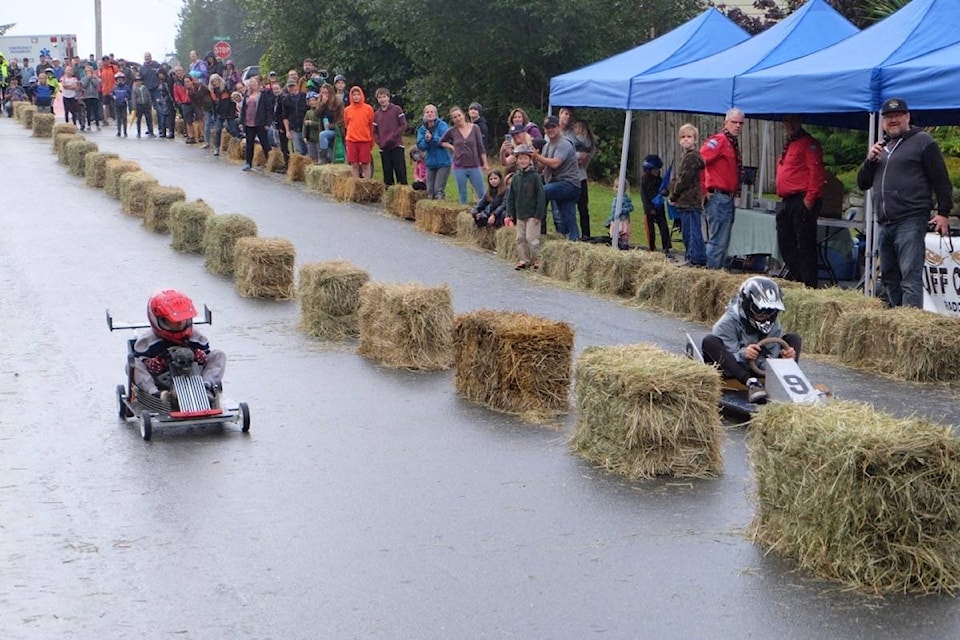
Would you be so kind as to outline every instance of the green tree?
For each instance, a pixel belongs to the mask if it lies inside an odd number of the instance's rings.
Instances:
[[[253,39],[243,20],[244,13],[235,0],[185,0],[184,5],[180,12],[180,22],[175,43],[176,50],[180,61],[189,60],[189,51],[195,50],[202,56],[213,48],[217,36],[230,36],[231,56],[238,69],[257,63],[263,52],[263,47]]]

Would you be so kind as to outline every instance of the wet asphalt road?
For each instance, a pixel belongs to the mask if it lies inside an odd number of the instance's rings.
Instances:
[[[16,121],[0,122],[0,151],[7,194],[0,209],[0,314],[6,335],[0,351],[0,638],[274,638],[950,638],[960,631],[960,608],[952,597],[865,597],[816,580],[748,542],[742,533],[754,515],[743,428],[729,428],[724,474],[716,480],[627,482],[594,468],[568,452],[572,417],[556,428],[535,427],[458,399],[451,374],[383,370],[353,353],[354,345],[312,341],[296,331],[297,303],[240,299],[230,281],[206,273],[201,256],[176,254],[167,237],[150,233],[101,191],[89,188],[57,164],[50,141],[33,139]],[[178,141],[118,139],[106,131],[89,139],[140,164],[163,184],[178,185],[223,213],[242,213],[256,219],[262,236],[294,240],[299,262],[347,258],[381,281],[450,283],[458,313],[480,308],[517,309],[572,323],[578,351],[589,345],[652,341],[679,353],[685,331],[702,334],[707,327],[652,314],[513,271],[496,257],[421,232],[372,208],[337,204],[270,176],[250,174]],[[234,428],[155,431],[154,442],[144,443],[134,425],[117,421],[114,388],[123,381],[126,332],[109,334],[102,316],[108,307],[120,321],[141,322],[148,294],[168,285],[183,289],[215,311],[211,340],[228,353],[227,396],[250,403],[254,424],[248,436]],[[804,366],[811,379],[827,382],[839,396],[871,401],[899,415],[917,412],[960,425],[957,390],[895,383],[811,359]]]

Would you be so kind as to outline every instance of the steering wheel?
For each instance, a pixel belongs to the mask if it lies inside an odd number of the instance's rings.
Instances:
[[[786,341],[779,337],[768,337],[759,341],[757,344],[763,354],[767,345],[773,344],[777,344],[782,348],[789,348],[789,345]],[[750,360],[749,365],[753,372],[761,376],[765,376],[765,370],[758,365],[758,359]]]

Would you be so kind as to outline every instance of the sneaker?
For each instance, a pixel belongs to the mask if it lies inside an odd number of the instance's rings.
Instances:
[[[148,133],[147,136],[149,138],[154,138],[158,137],[156,135],[152,133]]]
[[[202,147],[202,149],[210,149],[210,145],[208,144],[204,144]]]
[[[220,152],[218,151],[214,151],[213,154],[215,157],[220,155]]]
[[[520,261],[515,264],[515,270],[521,270],[526,269],[529,265],[529,263],[525,261]]]
[[[249,164],[244,164],[242,168],[242,171],[250,171],[252,168],[253,167]]]
[[[175,137],[176,136],[172,133],[167,136],[169,140],[170,139],[174,139]]]
[[[763,385],[759,382],[757,378],[750,378],[746,381],[747,393],[747,398],[750,403],[759,404],[764,403],[768,397]]]

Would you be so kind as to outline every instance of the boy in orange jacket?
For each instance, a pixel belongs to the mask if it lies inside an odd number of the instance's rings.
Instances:
[[[350,103],[344,110],[344,123],[346,130],[345,142],[347,161],[351,166],[351,172],[354,178],[364,177],[369,178],[373,175],[372,149],[374,138],[373,128],[375,113],[372,107],[366,103],[363,90],[357,85],[349,89]]]

